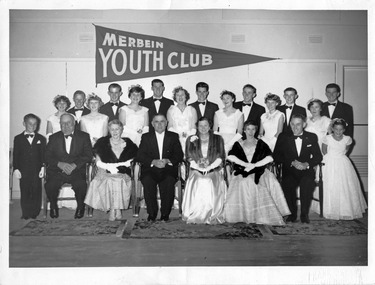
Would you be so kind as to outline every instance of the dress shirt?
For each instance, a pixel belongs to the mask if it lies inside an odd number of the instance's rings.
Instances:
[[[156,113],[159,113],[159,110],[161,102],[161,100],[160,102],[161,98],[157,98],[153,97],[154,101],[154,104],[156,109]]]
[[[158,159],[162,159],[163,151],[163,144],[165,133],[166,132],[162,132],[161,134],[157,132],[155,132],[158,145],[159,152],[160,158]]]
[[[29,133],[25,132],[25,135],[31,146],[33,140],[35,136],[35,134],[33,133]]]
[[[289,105],[291,106],[286,105],[286,121],[288,126],[289,124],[289,123],[291,115],[293,108],[294,105]]]
[[[248,104],[243,103],[242,111],[244,115],[244,117],[245,121],[248,117],[251,110],[253,104],[252,103]]]
[[[330,118],[332,118],[335,108],[337,104],[337,101],[331,103],[329,102],[328,101],[329,106],[328,104],[328,109]]]
[[[72,136],[68,135],[70,136],[65,137],[65,145],[66,151],[69,155],[70,151],[72,139]],[[73,133],[72,134],[73,136]]]
[[[205,101],[203,102],[198,102],[198,104],[200,111],[202,115],[203,116],[204,116],[205,108],[206,108],[206,104],[207,102]]]
[[[119,107],[119,102],[118,101],[116,102],[110,102],[112,106],[113,114],[116,114],[117,113],[118,105]]]
[[[299,135],[298,138],[295,139],[295,142],[298,155],[299,157],[301,150],[302,144],[302,140]]]
[[[76,108],[74,109],[76,117],[77,117],[77,121],[79,122],[81,117],[83,113],[84,108],[83,107],[81,108]]]

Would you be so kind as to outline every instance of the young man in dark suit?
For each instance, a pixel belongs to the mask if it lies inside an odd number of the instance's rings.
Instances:
[[[323,103],[322,114],[320,114],[326,116],[331,119],[340,118],[344,119],[348,125],[346,128],[345,135],[353,137],[354,129],[353,109],[351,105],[342,102],[337,99],[341,96],[341,91],[340,86],[334,83],[331,83],[326,86],[326,94],[328,101]]]
[[[41,135],[36,132],[39,127],[40,120],[35,114],[28,114],[24,116],[23,126],[24,124],[26,130],[14,138],[13,161],[14,176],[20,180],[21,200],[21,206],[22,214],[21,218],[26,220],[30,218],[35,219],[39,214],[41,208],[42,186],[40,178],[44,176],[44,169],[43,165],[44,161],[44,156],[46,144],[46,139]]]
[[[173,100],[163,97],[163,94],[165,89],[163,81],[159,79],[154,79],[151,83],[151,89],[153,92],[153,96],[146,99],[141,100],[139,104],[143,106],[148,108],[149,122],[149,129],[152,130],[153,128],[151,122],[152,122],[152,118],[157,114],[162,114],[166,117],[167,112],[170,106],[174,105],[174,104]]]
[[[122,89],[120,85],[116,83],[113,83],[109,85],[108,90],[108,94],[110,97],[110,101],[105,104],[101,107],[100,108],[99,112],[108,116],[109,117],[108,122],[119,118],[119,109],[126,104],[119,100],[122,95]]]
[[[73,99],[75,106],[69,109],[67,112],[72,114],[77,118],[77,122],[79,122],[81,117],[90,113],[90,111],[86,106],[85,108],[84,104],[86,101],[86,96],[84,92],[80,90],[78,90],[74,92]]]
[[[246,84],[243,88],[243,101],[235,102],[233,105],[233,107],[240,110],[244,115],[244,121],[252,121],[256,122],[259,130],[260,124],[260,118],[263,113],[265,113],[265,109],[262,105],[257,104],[253,101],[256,96],[257,96],[256,92],[256,88],[250,84]],[[255,137],[258,137],[258,130],[255,135]]]
[[[197,101],[189,105],[195,108],[197,113],[197,117],[198,121],[203,116],[207,118],[213,122],[215,112],[219,109],[218,105],[214,103],[207,100],[207,98],[209,94],[209,85],[204,82],[200,82],[196,84],[196,92],[198,99]]]
[[[296,222],[297,218],[297,207],[296,192],[299,185],[300,188],[300,194],[301,212],[300,217],[302,223],[310,223],[309,212],[315,186],[315,172],[314,167],[322,161],[322,155],[318,143],[318,139],[316,135],[310,132],[304,131],[306,124],[306,118],[300,114],[294,114],[291,119],[291,132],[283,132],[278,137],[273,154],[275,163],[282,163],[282,188],[290,210],[292,214],[287,218],[287,222]]]
[[[49,137],[49,141],[46,148],[47,180],[45,187],[48,199],[49,199],[51,208],[50,213],[51,218],[58,218],[59,215],[57,203],[57,199],[61,186],[65,183],[71,184],[77,201],[77,209],[74,218],[79,219],[83,217],[84,213],[84,200],[87,188],[86,179],[86,163],[91,162],[93,157],[91,143],[89,134],[75,129],[75,121],[73,116],[67,113],[62,115],[60,118],[61,131],[55,133]]]
[[[141,141],[137,155],[137,161],[141,162],[141,181],[144,188],[144,195],[147,208],[148,217],[148,221],[155,221],[158,213],[157,192],[157,185],[159,186],[161,205],[161,221],[168,221],[173,204],[174,199],[175,183],[178,176],[178,165],[183,159],[183,153],[178,134],[172,132],[166,131],[167,123],[166,117],[162,114],[156,114],[152,119],[153,130],[142,135]]]
[[[283,96],[286,102],[287,103],[276,108],[285,114],[285,119],[283,128],[283,132],[291,132],[290,120],[294,114],[300,114],[306,117],[306,109],[303,107],[296,105],[295,102],[298,97],[297,91],[294,87],[289,87],[284,90],[284,96]]]

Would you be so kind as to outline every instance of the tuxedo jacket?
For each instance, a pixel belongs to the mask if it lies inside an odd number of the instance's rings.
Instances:
[[[194,107],[197,113],[197,116],[198,120],[204,116],[205,117],[211,120],[212,123],[213,121],[215,112],[219,110],[219,109],[218,105],[212,102],[208,101],[206,101],[206,105],[204,114],[201,114],[201,112],[199,106],[199,102],[197,101],[188,105]]]
[[[113,121],[111,120],[118,119],[119,117],[119,110],[122,106],[127,105],[119,100],[119,105],[115,114],[113,111],[112,106],[109,101],[101,107],[100,106],[99,112],[108,116],[109,117],[108,122]]]
[[[90,109],[86,108],[88,107],[83,107],[82,115],[80,116],[83,116],[89,114],[91,112]],[[75,116],[76,116],[76,112],[74,108],[75,107],[71,108],[67,111],[67,112],[74,115]]]
[[[307,116],[305,108],[297,105],[295,104],[294,103],[290,117],[288,125],[287,122],[286,111],[287,107],[286,104],[279,106],[278,105],[277,109],[285,114],[285,119],[283,127],[283,132],[291,132],[290,121],[291,117],[295,114],[301,114],[305,116],[305,117]]]
[[[25,136],[23,132],[14,138],[13,161],[13,170],[17,169],[21,172],[22,178],[26,178],[27,176],[34,175],[38,174],[44,162],[45,156],[46,138],[36,132],[31,145]]]
[[[150,131],[150,132],[143,134],[141,140],[136,160],[142,163],[141,174],[142,177],[148,174],[158,177],[162,177],[167,174],[177,178],[178,174],[178,165],[183,159],[183,153],[179,139],[178,134],[166,130],[163,143],[162,157],[170,160],[173,165],[166,165],[166,167],[162,169],[155,167],[151,167],[151,164],[154,159],[160,159],[158,145],[156,136],[155,131]]]
[[[310,175],[313,177],[315,174],[313,167],[320,163],[322,159],[322,155],[318,143],[318,139],[316,134],[305,131],[303,131],[302,138],[302,144],[301,148],[300,155],[298,155],[295,142],[294,136],[292,132],[287,132],[281,133],[278,137],[273,154],[274,161],[277,163],[282,163],[282,175],[284,176],[291,175],[296,177],[300,177],[306,175]],[[301,162],[305,162],[309,163],[309,169],[303,170],[298,170],[294,167],[291,166],[292,161],[297,160]]]
[[[243,118],[245,122],[251,120],[256,122],[259,128],[260,124],[260,118],[263,113],[265,113],[265,108],[262,106],[253,102],[252,105],[251,109],[247,118]],[[244,102],[242,101],[238,102],[235,102],[233,105],[234,108],[238,109],[242,112],[243,107],[242,103]]]
[[[155,114],[156,115],[158,113],[163,114],[166,118],[167,112],[168,110],[171,105],[174,105],[174,101],[170,99],[163,97],[161,99],[159,110],[159,112],[157,112],[154,102],[153,97],[149,97],[149,98],[141,100],[140,103],[140,105],[148,108],[149,122],[149,126],[150,130],[153,130],[153,125],[152,127],[151,122]]]
[[[112,147],[110,141],[110,136],[106,136],[98,139],[94,146],[94,153],[99,156],[100,160],[105,163],[113,163],[124,162],[129,160],[135,158],[138,148],[129,138],[121,138],[127,144],[118,158],[112,150]],[[121,166],[117,168],[119,169],[119,173],[125,173],[131,176],[131,171],[129,167]]]
[[[93,155],[91,143],[89,134],[75,129],[71,142],[70,153],[67,153],[66,151],[64,134],[60,131],[51,135],[49,138],[49,141],[46,148],[46,154],[45,154],[47,166],[47,173],[49,176],[53,176],[59,173],[62,173],[62,170],[57,166],[58,162],[75,163],[77,167],[73,171],[71,175],[75,175],[76,174],[84,176],[86,172],[86,163],[92,162]]]
[[[321,115],[327,116],[327,117],[331,119],[340,118],[344,119],[347,122],[348,126],[346,127],[345,134],[349,136],[353,137],[353,131],[354,125],[353,127],[354,122],[353,115],[353,110],[352,106],[346,103],[340,102],[342,101],[337,101],[337,106],[336,104],[335,108],[331,118],[329,115],[329,111],[328,109],[329,103],[324,101]]]

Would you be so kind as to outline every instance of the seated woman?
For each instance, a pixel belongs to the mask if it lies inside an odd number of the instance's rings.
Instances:
[[[211,127],[211,123],[207,118],[203,117],[198,120],[198,130],[197,134],[187,138],[186,145],[186,158],[190,163],[190,172],[186,184],[182,207],[182,219],[188,223],[198,223],[215,224],[224,222],[223,211],[224,201],[227,188],[224,178],[224,172],[221,166],[225,158],[224,142],[221,136],[213,134]]]
[[[95,177],[91,182],[85,199],[85,203],[95,209],[106,211],[110,211],[109,221],[122,218],[121,209],[128,209],[131,192],[130,169],[130,163],[136,155],[138,148],[129,138],[120,138],[124,127],[118,119],[110,121],[108,125],[110,135],[105,137],[99,138],[94,147],[96,163],[98,171]]]
[[[226,222],[234,223],[239,222],[275,225],[285,225],[283,217],[290,214],[282,189],[276,178],[266,167],[267,164],[273,161],[271,150],[265,142],[261,140],[257,140],[254,136],[258,128],[254,121],[247,121],[244,126],[244,132],[246,136],[246,140],[235,143],[228,155],[228,160],[234,162],[234,174],[229,187],[224,208],[224,217]]]

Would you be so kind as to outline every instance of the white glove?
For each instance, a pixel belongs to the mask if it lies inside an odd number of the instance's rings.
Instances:
[[[43,178],[44,177],[45,169],[44,167],[41,167],[39,174],[39,178]]]
[[[106,170],[108,170],[111,174],[115,174],[118,173],[117,165],[119,164],[115,163],[104,163],[101,161],[97,161],[96,164],[99,168]]]
[[[201,170],[201,169],[197,163],[193,160],[191,161],[190,162],[190,167],[197,170]]]
[[[266,157],[259,161],[255,163],[255,167],[260,167],[265,165],[273,161],[273,160],[272,156],[266,156]]]
[[[222,164],[222,160],[221,158],[217,158],[214,162],[207,167],[207,169],[208,171],[212,169],[214,169],[219,166],[220,166],[221,162]]]
[[[235,156],[233,155],[229,155],[227,158],[228,160],[246,168],[248,164],[248,163],[241,160]]]
[[[255,164],[251,163],[248,163],[245,169],[243,169],[247,172],[251,172],[250,171],[255,168]]]
[[[130,159],[124,162],[121,162],[117,163],[117,166],[121,166],[130,167],[131,163],[133,159]]]
[[[144,126],[142,129],[142,134],[144,134],[148,132],[149,132],[149,126]]]
[[[21,172],[17,169],[13,171],[15,172],[13,174],[15,178],[20,179],[22,178]]]

